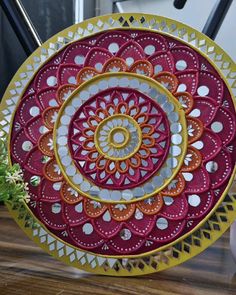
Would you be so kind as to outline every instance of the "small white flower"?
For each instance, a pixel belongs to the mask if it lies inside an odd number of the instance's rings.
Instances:
[[[91,204],[93,204],[93,206],[96,210],[96,208],[101,208],[102,206],[100,205],[102,204],[96,201],[91,201]]]
[[[30,197],[28,194],[24,196],[24,201],[27,203],[29,203],[31,198]]]
[[[61,234],[65,237],[69,236],[68,235],[67,231],[63,231]]]
[[[182,95],[179,99],[179,101],[183,108],[187,108],[188,106],[187,105],[187,101],[183,99]]]
[[[92,77],[93,79],[93,74],[88,74],[81,80],[85,81],[90,80]]]
[[[145,246],[151,246],[153,243],[153,241],[146,240],[148,241],[145,242]]]
[[[54,64],[60,64],[61,60],[61,58],[59,57],[55,59]]]
[[[58,174],[59,176],[61,173],[59,166],[60,165],[54,164],[54,172]]]
[[[171,86],[169,82],[165,82],[161,81],[161,84],[167,89],[171,89]]]
[[[102,247],[103,250],[108,250],[109,248],[107,244],[104,244]]]
[[[118,211],[122,211],[128,208],[126,206],[125,204],[118,204],[114,206],[116,207],[115,208],[120,210]]]
[[[154,203],[154,199],[152,196],[151,198],[145,199],[144,202],[149,205],[153,205],[151,204]]]
[[[53,150],[53,139],[50,138],[48,143],[47,146],[49,146],[50,150]]]
[[[114,67],[109,69],[110,72],[119,72],[120,70],[120,68],[115,66]]]
[[[58,115],[59,114],[55,111],[53,115],[52,116],[51,123],[55,123]]]
[[[141,75],[145,75],[147,74],[143,71],[145,70],[141,70],[138,69],[137,68],[136,73]]]
[[[188,135],[192,137],[193,135],[194,129],[192,125],[188,125],[187,129],[188,131]]]
[[[71,95],[72,91],[70,89],[68,92],[63,95],[62,99],[65,100]]]
[[[15,171],[15,172],[11,174],[12,173],[7,172],[5,177],[6,181],[7,182],[11,184],[15,183],[16,184],[18,182],[22,182],[23,174],[22,170],[19,170]]]
[[[190,164],[188,163],[192,161],[192,154],[187,154],[184,160],[184,164],[187,166]]]
[[[170,190],[176,188],[176,186],[178,182],[178,180],[172,180],[170,184],[168,186],[168,190]]]
[[[66,189],[70,192],[71,196],[78,197],[78,192],[74,190],[74,189],[70,187],[71,188]]]

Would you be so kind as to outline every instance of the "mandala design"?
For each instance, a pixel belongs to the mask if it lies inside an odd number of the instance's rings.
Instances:
[[[11,163],[18,163],[23,170],[25,182],[29,183],[30,202],[25,207],[38,224],[33,230],[33,236],[39,236],[41,243],[48,243],[50,251],[58,251],[58,257],[68,256],[71,263],[78,259],[81,268],[88,264],[89,270],[103,268],[103,273],[121,273],[121,268],[127,272],[139,274],[158,270],[158,254],[165,250],[172,256],[174,243],[191,237],[192,232],[199,228],[220,205],[233,178],[235,159],[235,107],[230,87],[217,67],[200,51],[179,38],[166,34],[160,30],[141,30],[135,26],[128,15],[130,28],[118,27],[108,30],[104,28],[80,38],[75,35],[73,40],[60,47],[38,67],[36,55],[33,64],[27,66],[33,75],[18,92],[11,91],[15,105],[12,109],[11,128],[8,138]],[[116,21],[126,24],[123,16]],[[3,109],[4,119],[9,114]],[[50,238],[43,239],[48,231]],[[91,23],[91,28],[97,27]]]

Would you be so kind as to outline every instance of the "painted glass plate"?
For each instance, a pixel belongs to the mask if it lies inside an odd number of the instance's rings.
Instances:
[[[236,67],[228,55],[212,41],[197,31],[176,21],[153,15],[125,14],[117,14],[91,19],[62,31],[45,43],[30,56],[15,75],[4,96],[1,106],[1,136],[8,139],[9,163],[18,163],[23,171],[24,179],[29,185],[30,203],[12,203],[8,208],[17,222],[33,240],[49,253],[72,266],[88,271],[110,275],[139,275],[159,271],[181,263],[199,253],[221,236],[236,216],[235,199],[233,195],[227,195],[235,173],[235,121]]]

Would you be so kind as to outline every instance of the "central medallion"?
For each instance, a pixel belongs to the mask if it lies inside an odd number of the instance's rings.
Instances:
[[[130,116],[123,114],[116,114],[108,117],[100,123],[96,129],[95,133],[94,138],[95,145],[100,154],[104,155],[104,158],[116,161],[128,159],[138,151],[142,143],[142,132],[140,127],[136,121]]]
[[[75,190],[88,197],[98,200],[120,202],[132,202],[156,194],[174,178],[183,159],[186,147],[186,129],[183,110],[176,99],[159,83],[136,74],[104,74],[94,78],[83,84],[64,102],[56,122],[56,130],[54,140],[54,147],[60,168],[64,176]]]

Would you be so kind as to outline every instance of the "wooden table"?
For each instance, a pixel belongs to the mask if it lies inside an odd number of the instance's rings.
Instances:
[[[0,295],[7,295],[15,294],[24,295],[59,295],[82,294],[119,295],[140,294],[144,295],[155,294],[162,295],[166,294],[197,295],[205,294],[210,295],[223,294],[236,294],[236,265],[233,260],[229,248],[229,233],[227,233],[211,247],[203,253],[180,266],[162,272],[141,277],[131,278],[108,277],[90,274],[75,269],[55,260],[30,241],[10,217],[8,213],[4,207],[0,207]]]

